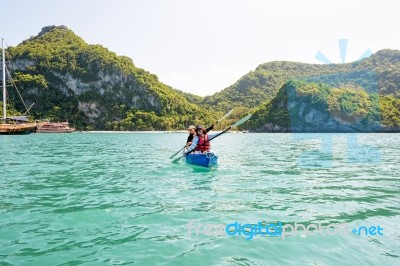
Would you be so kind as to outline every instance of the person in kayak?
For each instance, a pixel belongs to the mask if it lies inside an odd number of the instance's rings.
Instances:
[[[214,125],[206,129],[205,129],[200,125],[199,124],[196,128],[196,137],[195,135],[191,144],[187,149],[185,152],[185,154],[192,152],[198,152],[200,153],[209,152],[211,148],[211,144],[209,140],[214,136],[212,135],[207,134],[208,130],[212,129]]]
[[[195,126],[191,125],[190,125],[187,130],[188,130],[189,134],[188,139],[187,137],[186,148],[188,148],[192,143],[192,141],[195,135],[196,135]]]
[[[196,134],[195,126],[191,125],[188,128],[189,135],[187,139],[186,146],[187,149],[192,143],[193,139]],[[206,133],[210,131],[214,128],[214,125],[212,125],[206,129]]]

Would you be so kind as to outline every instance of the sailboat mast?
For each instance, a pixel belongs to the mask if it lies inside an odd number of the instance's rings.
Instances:
[[[4,39],[2,39],[2,64],[3,82],[3,114],[4,122],[6,119],[6,77],[5,62],[5,58],[4,43]]]

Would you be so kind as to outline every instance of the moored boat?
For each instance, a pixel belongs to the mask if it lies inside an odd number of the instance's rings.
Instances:
[[[218,157],[215,153],[211,152],[207,152],[203,153],[191,153],[187,155],[186,156],[186,162],[190,164],[199,166],[211,168],[217,164]]]
[[[6,79],[7,77],[6,72],[7,74],[5,59],[4,39],[2,39],[2,45],[1,43],[2,53],[2,93],[2,100],[3,100],[2,104],[3,106],[2,111],[2,115],[0,126],[0,135],[8,134],[6,135],[23,134],[29,134],[35,131],[36,127],[36,122],[29,122],[28,116],[23,115],[19,116],[15,116],[7,117],[7,91],[6,86],[7,88]],[[29,112],[28,108],[25,112]],[[11,79],[11,76],[8,77]]]
[[[4,124],[0,124],[0,134],[4,135],[5,134],[9,135],[20,134],[29,134],[35,130],[35,126],[30,123],[28,124],[10,124],[6,123]]]
[[[43,123],[39,123],[36,132],[39,133],[71,133],[75,131],[76,131],[76,129],[72,127],[73,128],[70,127],[68,122],[47,122]]]

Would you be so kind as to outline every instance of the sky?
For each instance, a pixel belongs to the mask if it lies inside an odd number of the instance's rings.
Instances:
[[[368,48],[373,52],[387,48],[400,50],[400,36],[398,28],[400,24],[400,2],[391,0],[370,1],[344,0],[325,1],[309,0],[282,0],[278,1],[258,0],[80,0],[0,0],[1,19],[0,28],[0,37],[5,38],[8,45],[15,46],[31,36],[37,35],[43,27],[51,25],[65,25],[89,44],[100,44],[119,55],[129,56],[137,66],[157,75],[161,81],[179,90],[203,96],[213,94],[233,84],[241,77],[261,64],[271,61],[284,60],[311,63],[322,63],[316,57],[318,50],[332,62],[337,63],[342,62],[338,39],[348,39],[345,62],[356,61]]]

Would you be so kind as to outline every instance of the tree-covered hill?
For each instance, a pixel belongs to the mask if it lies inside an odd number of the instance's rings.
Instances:
[[[54,120],[68,120],[77,127],[81,129],[140,130],[156,130],[185,129],[188,124],[209,123],[211,119],[210,113],[187,100],[198,101],[196,97],[176,90],[160,82],[157,76],[135,66],[131,59],[123,56],[119,56],[100,45],[89,45],[81,38],[64,26],[51,26],[43,28],[38,35],[27,40],[15,47],[11,47],[6,51],[11,59],[11,66],[13,78],[23,95],[23,98],[29,102],[37,101],[36,107],[32,108],[31,113],[36,119],[43,118]],[[10,91],[10,98],[15,97],[16,92]],[[22,106],[18,105],[16,109],[23,110]]]
[[[265,104],[259,106],[256,110],[251,119],[243,127],[256,132],[385,132],[400,131],[400,100],[392,96],[380,95],[378,93],[370,92],[360,86],[356,86],[349,84],[335,87],[322,83],[309,82],[302,80],[288,81],[278,92],[277,96]]]
[[[288,126],[288,120],[283,117],[285,111],[272,107],[278,102],[282,105],[282,87],[290,81],[300,79],[309,84],[322,84],[326,87],[341,89],[348,89],[361,87],[369,94],[378,95],[381,103],[380,111],[386,126],[397,126],[395,116],[398,114],[396,110],[400,96],[400,50],[382,50],[360,61],[344,64],[311,64],[282,61],[275,61],[259,65],[255,70],[248,73],[231,86],[211,96],[202,97],[180,91],[160,82],[157,76],[135,66],[131,58],[119,56],[100,45],[89,45],[81,38],[64,26],[47,26],[36,36],[32,37],[15,47],[9,47],[6,52],[11,63],[9,65],[14,80],[28,104],[38,102],[30,111],[35,119],[43,118],[58,121],[67,120],[79,129],[138,130],[159,130],[184,129],[190,124],[210,124],[235,106],[235,113],[219,124],[221,128],[235,122],[245,113],[257,111],[248,125],[251,130],[263,131],[268,123],[283,127]],[[9,89],[9,98],[14,99],[19,97],[15,91]],[[12,107],[15,111],[24,109],[21,103]],[[309,102],[311,108],[316,108]]]
[[[246,107],[249,109],[254,108],[267,101],[272,99],[276,95],[278,91],[287,81],[298,78],[307,78],[330,77],[336,83],[335,75],[339,75],[343,77],[342,73],[348,73],[347,77],[353,73],[358,72],[373,73],[378,83],[378,90],[380,94],[393,96],[400,99],[400,50],[382,50],[360,61],[344,64],[311,64],[283,61],[275,61],[259,65],[255,71],[251,71],[229,87],[211,96],[205,97],[203,103],[208,106],[215,106],[220,110],[228,110],[232,107],[239,106]],[[360,76],[357,78],[364,78]]]

